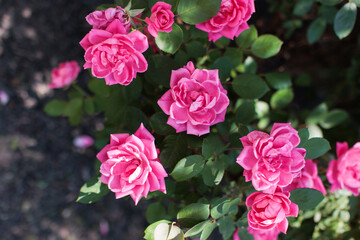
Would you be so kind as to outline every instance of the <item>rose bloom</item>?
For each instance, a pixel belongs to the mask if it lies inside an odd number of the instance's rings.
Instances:
[[[295,147],[301,142],[297,131],[290,126],[290,123],[275,123],[271,131],[270,135],[260,131],[254,131],[245,136],[240,139],[244,147],[237,159],[237,163],[244,168],[244,174],[246,181],[251,181],[256,190],[270,193],[274,192],[277,186],[284,187],[290,184],[294,178],[299,177],[305,164],[304,158],[307,150]]]
[[[151,11],[151,15],[150,18],[146,18],[145,21],[148,25],[148,30],[151,35],[156,38],[158,35],[158,31],[164,32],[168,32],[168,33],[172,31],[172,26],[174,22],[174,15],[170,8],[173,7],[169,4],[164,2],[158,2],[152,7]]]
[[[290,194],[289,192],[284,192],[279,188],[272,194],[260,192],[255,192],[249,195],[246,200],[246,206],[251,208],[248,213],[248,223],[251,228],[255,230],[267,231],[271,230],[275,228],[281,232],[286,233],[288,226],[288,221],[286,217],[291,216],[297,217],[299,209],[297,205],[289,200]]]
[[[93,76],[100,78],[105,78],[106,84],[109,85],[117,84],[126,85],[130,84],[138,72],[146,72],[148,64],[145,58],[142,54],[148,47],[147,37],[142,33],[140,31],[136,30],[128,34],[122,23],[116,18],[105,30],[97,29],[93,29],[81,40],[80,45],[85,49],[85,61],[84,68],[86,69],[91,68]]]
[[[222,86],[218,74],[218,70],[205,70],[195,69],[194,64],[190,62],[185,66],[177,70],[173,70],[171,75],[170,84],[171,89],[166,92],[158,101],[158,104],[161,108],[169,117],[167,123],[176,129],[177,132],[187,131],[187,134],[191,134],[199,136],[210,132],[210,126],[220,122],[224,121],[227,107],[229,104],[229,100],[226,94],[227,92]]]
[[[76,61],[69,61],[61,63],[60,63],[58,67],[53,69],[51,73],[52,82],[47,86],[50,88],[61,88],[72,83],[77,77],[80,71],[80,67]]]
[[[204,23],[196,24],[196,28],[197,28],[208,33],[209,40],[214,42],[223,36],[227,38],[232,39],[240,35],[240,33],[249,28],[247,21],[249,20],[251,16],[255,11],[255,7],[254,0],[222,0],[220,10],[214,17]]]
[[[360,142],[356,144],[351,148],[349,150],[348,143],[344,142],[342,143],[338,142],[336,148],[337,146],[337,160],[332,160],[329,164],[327,172],[327,177],[328,181],[332,184],[330,191],[333,192],[338,189],[343,189],[345,188],[352,192],[355,196],[359,196],[360,180]]]
[[[271,230],[259,230],[253,229],[250,227],[247,228],[247,229],[249,233],[253,235],[254,239],[255,240],[277,240],[280,232],[279,230],[275,228]],[[234,232],[233,236],[233,240],[241,240],[239,236],[238,237],[239,228]]]
[[[283,188],[283,189],[287,191],[291,191],[297,188],[312,188],[317,190],[321,192],[325,195],[326,195],[326,190],[319,176],[318,175],[318,171],[316,163],[315,163],[311,160],[305,160],[305,167],[302,169],[300,177],[294,178],[293,182],[289,185]]]
[[[105,10],[97,10],[93,12],[86,16],[86,21],[96,29],[106,29],[108,25],[116,19],[118,19],[123,25],[128,33],[131,27],[131,23],[130,18],[127,13],[126,10],[119,6],[115,8],[109,8]]]
[[[100,169],[101,176],[100,180],[105,184],[107,184],[109,189],[114,192],[117,199],[125,196],[130,195],[136,205],[142,197],[146,198],[149,192],[157,191],[158,190],[166,194],[165,182],[164,178],[168,176],[158,158],[158,150],[155,146],[155,139],[145,127],[144,127],[142,123],[138,130],[132,135],[123,133],[121,134],[110,134],[110,144],[106,145],[97,155],[97,158],[102,162]]]

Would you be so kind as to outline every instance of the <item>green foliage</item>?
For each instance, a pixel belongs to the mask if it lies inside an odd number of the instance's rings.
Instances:
[[[271,87],[275,89],[282,89],[291,87],[292,83],[291,84],[291,79],[290,75],[286,73],[275,72],[273,73],[269,73],[265,74],[265,76],[266,80]]]
[[[300,210],[306,210],[313,209],[324,199],[324,195],[319,191],[311,188],[298,188],[291,191],[290,200],[294,203],[298,205]]]
[[[273,35],[267,34],[265,34],[256,39],[252,45],[251,50],[254,55],[260,58],[268,58],[273,56],[277,54],[280,50],[283,43],[280,39]]]
[[[184,181],[197,175],[203,170],[204,166],[204,160],[202,156],[198,155],[193,155],[184,158],[179,161],[170,175],[177,181]]]
[[[145,233],[144,238],[144,239],[149,240],[157,240],[154,237],[154,233],[155,229],[158,225],[162,223],[166,223],[170,224],[171,222],[167,220],[162,220],[158,221],[154,223],[153,223],[147,227],[144,233]]]
[[[258,37],[258,33],[257,30],[254,25],[250,25],[248,29],[244,31],[236,38],[236,42],[239,47],[246,48],[250,47],[257,38]]]
[[[334,30],[339,39],[342,39],[348,36],[352,31],[355,25],[356,18],[357,14],[357,7],[355,3],[349,2],[344,5],[337,13],[335,17],[334,24]]]
[[[192,25],[205,22],[214,16],[218,13],[220,8],[221,0],[180,0],[178,6],[177,12],[181,19],[184,22]]]
[[[235,78],[232,85],[235,92],[240,96],[244,98],[253,99],[260,98],[265,95],[265,93],[269,91],[269,89],[267,85],[263,79],[257,75],[253,74],[245,73]]]
[[[326,139],[322,138],[311,138],[305,142],[303,146],[306,150],[306,154],[305,159],[314,159],[319,157],[325,154],[325,153],[331,149],[329,142]]]
[[[293,101],[294,95],[293,90],[289,88],[285,89],[281,89],[275,92],[272,96],[270,102],[271,107],[275,109],[280,109],[285,107]]]
[[[314,43],[321,37],[325,30],[326,26],[326,21],[324,18],[320,17],[314,21],[312,22],[307,31],[307,39],[310,44]]]
[[[147,207],[146,212],[146,218],[147,220],[150,224],[161,220],[165,218],[166,218],[166,211],[164,205],[159,202],[154,202]]]
[[[210,213],[210,209],[208,204],[197,203],[193,203],[180,210],[177,215],[177,219],[181,225],[181,226],[188,227],[192,227],[200,222],[204,221],[205,220],[209,217]],[[205,224],[204,231],[208,228],[208,224],[209,223]]]
[[[52,100],[45,105],[44,110],[48,115],[53,116],[61,116],[64,112],[67,105],[67,102],[62,100]]]
[[[110,191],[107,186],[100,181],[100,177],[96,176],[95,176],[90,179],[81,187],[79,195],[76,201],[81,203],[88,204],[95,202],[99,200],[108,193],[110,192]]]
[[[158,36],[155,40],[157,45],[162,51],[173,54],[178,50],[181,45],[183,41],[183,32],[181,28],[177,24],[173,24],[172,26],[172,30],[170,33],[164,32],[160,32],[159,31]]]
[[[314,3],[314,1],[312,0],[299,0],[296,4],[293,11],[293,14],[299,16],[305,15],[311,8]]]

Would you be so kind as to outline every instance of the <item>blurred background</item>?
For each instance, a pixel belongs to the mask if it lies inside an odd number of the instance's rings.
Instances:
[[[0,105],[0,239],[109,239],[140,239],[147,224],[145,217],[146,201],[141,201],[135,209],[133,202],[125,199],[115,200],[114,195],[110,194],[100,201],[91,205],[83,205],[75,202],[80,188],[94,173],[95,148],[81,149],[74,147],[72,142],[75,136],[82,134],[94,135],[98,120],[86,117],[78,127],[71,127],[66,118],[51,118],[43,112],[44,105],[52,98],[66,98],[66,93],[61,90],[51,90],[46,86],[50,81],[50,71],[62,61],[75,60],[82,65],[84,52],[78,43],[91,28],[85,21],[85,16],[101,4],[113,2],[102,0],[53,0],[49,1],[29,0],[0,0],[0,89],[10,97]],[[250,22],[255,24],[260,34],[269,33],[276,35],[285,42],[280,54],[269,60],[258,60],[258,73],[275,70],[289,72],[294,78],[295,99],[290,107],[294,114],[301,116],[300,109],[308,113],[322,102],[326,102],[329,107],[345,109],[351,118],[331,130],[324,130],[324,137],[330,140],[333,146],[336,141],[349,141],[351,145],[359,139],[359,121],[360,117],[359,98],[359,68],[360,64],[359,51],[359,22],[349,37],[341,41],[335,35],[329,24],[322,38],[314,44],[309,44],[306,39],[307,28],[316,15],[316,11],[311,11],[302,19],[291,16],[291,11],[287,11],[287,1],[273,1],[257,0],[256,5],[257,11]],[[78,78],[78,83],[87,82],[89,78],[87,71],[82,71]]]

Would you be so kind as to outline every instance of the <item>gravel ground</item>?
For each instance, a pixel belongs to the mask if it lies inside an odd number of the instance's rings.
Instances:
[[[145,206],[143,201],[135,208],[133,202],[127,199],[115,200],[114,195],[110,194],[101,201],[91,205],[83,205],[75,202],[80,187],[93,173],[96,149],[83,150],[74,148],[71,141],[78,134],[93,134],[94,124],[93,119],[85,119],[83,124],[77,128],[70,127],[66,119],[48,117],[42,110],[45,104],[53,97],[66,98],[62,90],[48,90],[47,85],[50,80],[50,70],[64,60],[77,60],[81,65],[83,61],[83,49],[77,44],[90,29],[84,18],[86,14],[97,6],[112,1],[88,0],[54,0],[50,1],[28,0],[0,0],[0,88],[9,94],[10,100],[6,106],[0,105],[0,179],[1,183],[0,188],[0,239],[125,239],[140,239],[146,226],[144,218]],[[82,72],[79,77],[79,82],[87,80],[87,72]]]

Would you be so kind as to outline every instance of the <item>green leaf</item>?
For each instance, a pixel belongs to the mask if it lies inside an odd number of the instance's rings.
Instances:
[[[82,119],[82,110],[83,100],[80,98],[73,98],[75,99],[71,99],[68,103],[64,111],[64,115],[68,117],[69,117],[69,121],[71,125],[77,125]]]
[[[187,147],[187,140],[186,136],[182,135],[170,135],[165,138],[164,143],[164,147],[159,156],[161,162],[165,168],[171,168],[182,158],[189,154],[189,151]]]
[[[357,11],[357,7],[355,3],[349,2],[344,5],[337,13],[335,17],[334,24],[334,30],[339,39],[342,39],[346,37],[350,34],[354,27],[356,19]]]
[[[106,184],[104,184],[100,181],[100,177],[96,176],[95,176],[90,179],[81,187],[79,195],[76,201],[85,204],[89,204],[95,202],[99,200],[108,193],[110,192]]]
[[[157,46],[163,51],[168,53],[173,54],[178,50],[181,45],[183,41],[183,32],[181,28],[176,24],[172,24],[172,31],[168,33],[166,32],[158,32],[158,36],[155,40]]]
[[[201,222],[197,224],[186,232],[185,235],[186,238],[189,237],[197,235],[201,233],[204,228],[206,224],[210,222],[210,220],[206,220],[206,221]]]
[[[321,121],[320,122],[321,127],[328,129],[332,128],[338,125],[344,121],[348,118],[348,114],[346,111],[337,109],[338,110],[333,110],[329,112],[325,115],[323,120]]]
[[[127,107],[125,113],[123,113],[125,118],[124,120],[124,124],[125,122],[127,128],[129,128],[131,132],[135,132],[139,127],[141,123],[143,123],[147,129],[149,125],[147,116],[146,116],[144,112],[143,112],[138,108],[130,106],[131,107]]]
[[[294,203],[298,205],[300,210],[308,210],[313,209],[324,199],[324,195],[319,191],[311,188],[298,188],[291,191],[290,196],[290,200]]]
[[[329,5],[332,6],[337,4],[341,2],[342,1],[344,0],[316,0],[319,2],[325,5]]]
[[[225,170],[226,162],[223,160],[227,160],[227,156],[226,155],[222,155],[222,157],[212,160],[207,161],[202,172],[202,175],[204,183],[208,186],[213,186],[218,185],[221,181],[223,177]]]
[[[206,160],[213,156],[217,155],[223,152],[228,147],[226,146],[225,146],[221,140],[218,135],[210,135],[203,140],[202,149],[202,154]]]
[[[123,93],[125,102],[131,102],[139,99],[140,96],[143,88],[142,79],[139,75],[138,77],[131,82],[128,86],[121,86]]]
[[[150,224],[165,218],[166,216],[166,211],[164,205],[159,202],[154,202],[147,207],[146,212],[146,218],[147,220]]]
[[[253,235],[248,232],[247,229],[242,228],[242,229],[239,230],[238,235],[239,236],[241,240],[254,240],[254,239]]]
[[[102,79],[93,78],[89,81],[88,88],[96,95],[103,96],[107,96],[109,93],[109,87],[106,85],[104,80]]]
[[[237,205],[240,201],[240,198],[238,198],[231,200],[224,198],[222,199],[221,199],[216,203],[214,205],[211,209],[211,217],[217,219],[223,216],[228,213],[229,213],[230,209],[233,205]]]
[[[299,0],[296,4],[293,11],[293,14],[297,16],[302,16],[306,14],[311,8],[314,2],[313,0]]]
[[[243,59],[243,51],[237,48],[235,48],[229,47],[231,48],[226,48],[224,55],[224,56],[229,58],[234,69],[235,68],[237,67],[242,63]]]
[[[271,107],[275,109],[280,109],[285,107],[290,103],[291,103],[294,97],[294,94],[292,89],[288,88],[289,89],[281,89],[275,92],[272,96],[270,102]]]
[[[237,108],[235,119],[236,123],[239,123],[247,125],[248,124],[255,119],[256,115],[255,106],[255,102],[252,100],[242,100],[239,107]]]
[[[175,133],[175,129],[169,125],[167,123],[168,115],[162,112],[156,112],[150,119],[150,125],[155,132],[161,135],[166,135],[173,134]]]
[[[194,25],[196,24],[205,22],[210,19],[218,13],[220,9],[221,1],[222,0],[180,0],[178,5],[177,12],[183,22]]]
[[[217,227],[217,223],[215,222],[208,222],[205,226],[200,237],[200,240],[204,240],[208,239],[208,238],[216,227]]]
[[[319,157],[323,155],[331,149],[329,142],[326,139],[322,138],[312,138],[305,142],[304,146],[302,147],[306,149],[306,154],[305,159],[314,159]]]
[[[170,175],[177,181],[180,182],[180,181],[184,181],[197,175],[203,170],[204,166],[204,160],[202,156],[198,155],[191,155],[180,160],[176,165],[174,169]]]
[[[95,9],[98,10],[105,10],[109,8],[114,8],[115,7],[114,4],[103,4],[99,6]]]
[[[323,5],[321,8],[321,15],[325,20],[328,24],[333,24],[337,11],[337,8],[333,6],[331,6]]]
[[[232,68],[232,64],[231,60],[227,57],[221,57],[217,59],[216,59],[214,63],[211,66],[212,69],[218,69],[219,71],[219,78],[222,80],[220,81],[225,81],[226,79],[230,77],[230,73]]]
[[[186,44],[185,48],[187,53],[190,57],[192,57],[196,59],[205,55],[206,51],[202,43],[198,41],[191,41],[190,43]]]
[[[86,114],[91,115],[95,112],[95,104],[93,99],[91,98],[86,98],[84,101],[84,110]]]
[[[219,222],[219,230],[224,239],[229,239],[233,234],[235,230],[234,222],[230,216],[226,216],[222,218],[221,218]]]
[[[312,22],[307,30],[307,39],[310,44],[314,43],[321,37],[325,30],[326,26],[326,21],[324,18],[320,17],[318,18]]]
[[[356,4],[359,9],[360,7],[360,0],[352,0],[352,2]]]
[[[241,72],[256,74],[255,73],[257,72],[257,68],[258,66],[255,60],[250,56],[249,56],[245,59],[244,64],[244,71]]]
[[[158,221],[152,224],[147,227],[144,233],[145,233],[144,239],[149,240],[157,240],[155,239],[154,238],[154,233],[155,229],[158,225],[162,223],[166,223],[171,224],[171,221],[165,220],[161,220],[159,221]]]
[[[265,74],[265,77],[268,83],[272,88],[277,89],[282,89],[291,87],[292,83],[291,84],[291,79],[290,75],[286,73],[275,72],[273,73],[269,73]]]
[[[56,99],[49,102],[45,105],[44,110],[49,116],[61,116],[64,112],[67,105],[67,102],[62,100],[56,100]]]
[[[238,77],[233,80],[233,82],[232,86],[235,92],[240,96],[244,98],[252,99],[256,99],[260,98],[266,94],[269,90],[269,88],[263,79],[257,75],[253,74],[245,73],[238,76]]]
[[[210,213],[209,204],[197,203],[193,203],[180,210],[177,215],[177,219],[181,226],[189,228],[192,227],[198,223],[203,221],[207,219],[208,218]]]
[[[300,138],[301,142],[300,143],[297,147],[298,148],[303,148],[303,147],[305,143],[309,138],[309,130],[307,128],[303,128],[298,130],[298,134]]]
[[[316,124],[323,120],[325,117],[327,113],[328,109],[327,105],[324,103],[323,103],[319,105],[313,110],[311,112],[306,119],[306,123],[309,124]]]
[[[254,25],[250,25],[248,29],[242,32],[235,40],[238,46],[244,48],[246,48],[250,47],[257,38],[258,37],[258,33],[257,30]]]
[[[280,39],[273,35],[267,34],[265,34],[256,39],[251,48],[253,54],[258,57],[261,58],[268,58],[273,56],[277,54],[280,50],[283,43]]]
[[[145,73],[146,79],[148,79],[153,83],[156,85],[161,85],[167,88],[171,87],[170,86],[171,69],[176,69],[178,68],[178,64],[171,58],[167,56],[163,55],[152,55],[148,60],[148,65],[149,63],[148,69]]]

